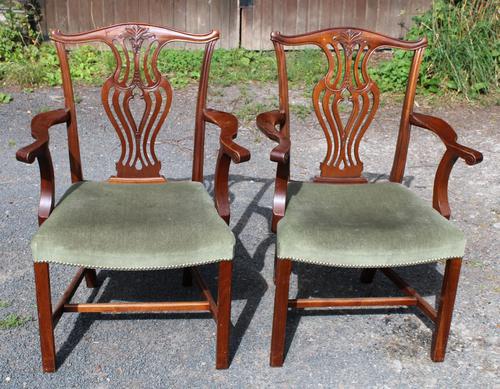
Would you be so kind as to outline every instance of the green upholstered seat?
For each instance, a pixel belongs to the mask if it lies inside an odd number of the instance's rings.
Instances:
[[[415,194],[402,185],[393,183],[357,184],[340,185],[330,184],[290,182],[288,188],[288,201],[284,218],[278,223],[277,240],[277,257],[281,259],[292,259],[296,261],[343,267],[386,267],[422,263],[463,256],[465,247],[465,238],[461,231]]]
[[[70,187],[50,216],[40,228],[34,237],[31,246],[35,261],[59,263],[94,268],[131,270],[174,268],[233,259],[235,239],[230,229],[217,213],[213,201],[201,183],[193,182],[171,182],[159,184],[112,184],[104,182],[79,182]]]

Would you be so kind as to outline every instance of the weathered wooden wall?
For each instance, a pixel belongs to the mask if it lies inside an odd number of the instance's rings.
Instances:
[[[278,30],[284,33],[293,34],[334,26],[348,26],[365,28],[397,37],[402,37],[411,21],[411,17],[423,11],[430,6],[432,0],[253,0],[241,2],[253,4],[240,8],[240,0],[51,0],[43,0],[46,31],[57,28],[65,32],[79,32],[115,23],[131,21],[153,23],[191,32],[205,33],[212,29],[220,29],[222,36],[220,47],[227,48],[241,47],[257,50],[273,48],[268,38],[271,31]]]
[[[220,43],[220,47],[229,48],[239,47],[239,18],[240,12],[238,0],[88,0],[45,0],[43,5],[45,16],[45,28],[49,31],[56,28],[71,33],[89,30],[117,23],[133,21],[162,25],[194,33],[205,33],[213,29],[220,29],[222,37]]]
[[[252,7],[242,8],[241,21],[241,45],[250,50],[271,49],[272,45],[269,39],[270,32],[275,30],[287,34],[297,34],[335,26],[339,27],[346,26],[364,28],[395,37],[403,37],[411,21],[412,17],[423,12],[430,7],[432,0],[278,0],[274,1],[262,0],[254,0]]]

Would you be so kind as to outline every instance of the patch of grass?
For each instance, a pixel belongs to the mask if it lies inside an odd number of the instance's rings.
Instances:
[[[298,117],[298,118],[304,120],[302,119],[308,118],[312,111],[312,106],[310,105],[296,104],[290,104],[290,111]]]
[[[260,113],[275,109],[275,106],[265,103],[257,102],[253,101],[248,103],[243,104],[235,113],[239,120],[245,123],[248,123],[254,121],[257,115]]]
[[[500,24],[495,0],[434,0],[430,10],[415,18],[406,38],[415,39],[427,35],[429,42],[421,68],[419,88],[431,94],[454,93],[468,98],[498,91],[500,75]],[[5,15],[6,20],[0,23],[0,79],[5,84],[30,88],[41,85],[53,86],[62,84],[56,49],[52,43],[40,43],[41,32],[31,30],[26,18],[10,9]],[[216,49],[211,64],[210,85],[217,86],[241,85],[252,82],[277,82],[276,58],[273,51],[251,51],[243,49]],[[70,50],[69,60],[73,80],[77,83],[92,85],[102,85],[103,81],[112,74],[116,65],[112,51],[83,44]],[[157,61],[160,72],[165,74],[174,88],[181,88],[199,80],[203,50],[186,50],[163,48]],[[308,49],[287,52],[287,63],[288,79],[291,87],[312,86],[327,72],[327,59],[320,49]],[[413,51],[395,51],[391,60],[373,63],[370,73],[382,92],[404,93]],[[305,108],[297,115],[307,115]]]
[[[12,139],[9,139],[8,142],[9,147],[15,147],[16,145],[16,141]],[[2,306],[0,301],[0,303],[0,309]]]
[[[4,300],[0,300],[0,308],[5,308],[10,306],[10,302]]]
[[[38,114],[50,111],[52,110],[52,108],[48,106],[41,106],[41,108],[40,106],[36,112],[36,114]]]
[[[6,93],[0,92],[0,104],[7,104],[11,101],[13,100],[12,96]]]
[[[24,325],[28,322],[32,320],[32,318],[30,317],[26,317],[16,314],[10,314],[5,317],[5,318],[0,320],[0,328],[1,330],[5,330],[12,329],[20,327]]]

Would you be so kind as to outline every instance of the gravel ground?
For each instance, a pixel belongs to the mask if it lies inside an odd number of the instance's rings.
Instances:
[[[500,175],[498,171],[500,107],[460,106],[428,107],[421,101],[419,110],[446,118],[458,130],[460,142],[484,152],[484,162],[471,168],[458,161],[450,181],[451,220],[466,232],[468,241],[446,361],[437,365],[429,359],[431,332],[429,323],[413,309],[337,310],[291,313],[287,332],[288,352],[283,369],[268,366],[273,300],[272,268],[275,239],[269,228],[275,167],[268,157],[272,144],[258,133],[253,123],[242,123],[238,141],[252,151],[252,161],[231,168],[232,226],[238,242],[234,268],[232,363],[228,371],[214,370],[215,325],[207,314],[64,315],[56,329],[56,345],[59,368],[56,374],[41,374],[33,276],[29,242],[37,227],[36,215],[39,186],[38,168],[16,162],[14,151],[30,142],[29,125],[32,116],[41,111],[63,106],[60,89],[44,89],[30,93],[13,93],[13,102],[0,106],[0,304],[0,320],[13,313],[30,319],[23,325],[0,331],[0,386],[13,387],[310,387],[499,387],[499,283],[498,262],[500,222]],[[182,288],[180,270],[136,273],[101,271],[97,274],[102,285],[97,291],[81,287],[73,301],[114,301],[198,297],[196,289]],[[99,89],[85,88],[79,90],[79,121],[84,174],[87,179],[105,179],[114,173],[114,162],[118,155],[118,141],[99,103]],[[395,288],[378,273],[372,285],[359,283],[359,270],[333,269],[309,265],[296,265],[292,277],[291,295],[312,296],[369,296],[397,294]],[[163,173],[170,178],[185,179],[190,177],[194,110],[196,90],[190,87],[175,94],[173,110],[159,138],[159,154],[163,162]],[[384,103],[363,144],[365,172],[372,181],[387,179],[394,150],[400,105],[393,101]],[[433,173],[443,148],[438,139],[425,130],[413,130],[405,183],[425,199],[431,199]],[[292,120],[293,154],[292,179],[308,179],[315,175],[326,144],[312,115]],[[276,103],[276,86],[253,85],[243,91],[237,87],[211,90],[210,106],[234,112],[247,108],[250,100]],[[403,268],[400,273],[432,302],[442,279],[442,263]],[[51,131],[51,146],[55,165],[58,197],[69,184],[69,170],[63,125]],[[206,161],[206,186],[211,189],[218,132],[212,125],[207,130]],[[61,294],[75,269],[53,265],[52,284],[54,299]],[[202,269],[212,289],[215,285],[216,267],[210,264]],[[294,104],[305,104],[303,92],[291,95]]]

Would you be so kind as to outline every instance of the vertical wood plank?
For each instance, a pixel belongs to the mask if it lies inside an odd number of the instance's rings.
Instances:
[[[165,20],[163,16],[164,13],[163,4],[167,2],[165,2],[161,0],[149,0],[149,8],[150,6],[149,15],[150,13],[149,18],[151,24],[158,25],[163,25],[167,27],[171,27],[165,22]]]
[[[56,22],[56,5],[54,0],[46,0],[43,9],[43,16],[45,21],[44,25],[45,31],[44,29],[44,33],[49,34],[51,30],[55,28]]]
[[[340,26],[338,27],[347,26],[344,22],[344,1],[342,0],[331,0],[332,6],[331,4],[330,13],[330,22],[328,27],[333,27]]]
[[[353,25],[358,28],[366,28],[366,16],[367,0],[355,0],[355,6],[354,8],[355,12],[354,19],[354,23]]]
[[[273,3],[265,0],[262,3],[262,19],[260,35],[260,50],[268,50],[272,49],[272,45],[269,36],[272,27],[273,7]]]
[[[366,28],[373,31],[377,31],[377,25],[376,25],[378,17],[379,8],[379,4],[380,0],[375,0],[377,1],[368,1],[367,0],[365,17],[366,21]]]
[[[262,38],[261,32],[262,12],[262,2],[266,0],[254,0],[253,24],[253,50],[261,50]]]
[[[142,23],[150,23],[150,14],[157,12],[157,10],[156,10],[151,7],[150,0],[140,0],[140,4],[138,1],[138,11],[137,15],[135,19]]]
[[[331,27],[353,26],[365,28],[396,37],[404,35],[411,23],[411,18],[429,8],[433,0],[255,0],[253,6],[243,8],[240,19],[239,0],[45,0],[44,5],[45,21],[43,27],[47,30],[58,28],[65,32],[79,32],[118,23],[136,21],[155,24],[190,32],[207,32],[213,28],[220,29],[222,36],[221,47],[238,47],[240,40],[243,47],[256,50],[273,48],[268,37],[271,31],[278,30],[285,34],[296,34]],[[398,23],[405,24],[403,29]]]
[[[299,34],[303,33],[307,31],[307,16],[308,0],[297,0],[297,4],[296,25],[296,33]]]
[[[296,34],[297,30],[296,29],[296,24],[297,4],[297,0],[285,0],[285,16],[283,32],[285,34]]]
[[[332,4],[332,1],[328,0],[321,0],[320,3],[320,13],[319,28],[321,29],[330,28],[331,26],[330,22],[332,10],[331,8]]]
[[[224,47],[228,39],[226,33],[228,21],[224,17],[221,21],[221,12],[224,12],[221,9],[221,5],[223,2],[219,0],[214,0],[209,3],[210,12],[209,13],[209,19],[207,24],[206,31],[217,29],[221,33],[221,37],[217,45],[220,47]]]
[[[114,6],[107,1],[106,0],[103,4],[103,25],[106,26],[110,25],[115,23]]]
[[[308,5],[308,13],[307,28],[306,26],[307,31],[315,31],[320,29],[320,0],[309,0]]]
[[[240,27],[241,19],[240,13],[239,2],[231,0],[227,0],[229,3],[230,14],[228,18],[229,20],[229,30],[230,42],[227,48],[234,47],[238,47],[240,42]]]
[[[104,0],[90,0],[90,6],[91,24],[93,29],[103,27],[107,25],[104,22],[104,15],[103,10],[104,4]]]
[[[242,47],[249,49],[253,49],[252,45],[253,29],[253,13],[254,7],[245,7],[242,9],[241,20],[241,32],[242,30],[241,43]]]
[[[269,35],[272,31],[283,31],[283,24],[284,16],[283,7],[283,3],[275,1],[276,2],[272,2],[272,26],[269,31]],[[272,47],[272,45],[270,42],[270,46]]]

